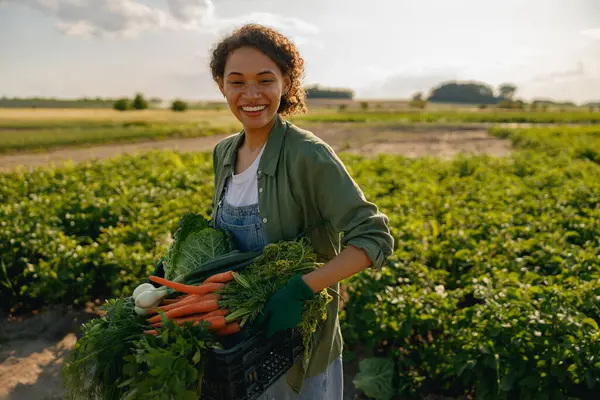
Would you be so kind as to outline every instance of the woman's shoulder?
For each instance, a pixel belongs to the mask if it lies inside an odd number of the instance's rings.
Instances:
[[[238,132],[230,135],[218,141],[216,145],[213,148],[213,155],[218,158],[220,158],[226,154],[228,150],[234,143],[238,137],[240,133]]]
[[[334,153],[333,149],[326,142],[311,131],[300,127],[290,122],[287,122],[288,127],[286,137],[287,145],[286,147],[288,151],[299,156],[312,158],[318,154],[329,153]]]

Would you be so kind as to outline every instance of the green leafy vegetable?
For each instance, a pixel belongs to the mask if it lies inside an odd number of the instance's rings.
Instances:
[[[132,353],[125,357],[124,374],[126,378],[120,386],[127,387],[128,393],[124,399],[128,400],[153,398],[161,400],[182,399],[198,399],[201,393],[204,367],[203,360],[205,351],[216,346],[214,341],[208,331],[206,321],[194,326],[192,322],[187,322],[180,326],[163,315],[161,319],[163,324],[159,329],[159,335],[145,335],[134,343],[135,347]]]
[[[164,263],[165,278],[171,280],[175,278],[186,274],[194,270],[198,270],[202,264],[218,256],[226,254],[233,249],[229,235],[223,231],[209,227],[207,219],[199,214],[191,214],[189,213],[184,215],[175,234],[174,242],[168,249]]]
[[[369,358],[361,361],[359,365],[360,371],[355,377],[353,381],[356,388],[362,391],[367,395],[377,400],[390,400],[395,394],[392,381],[394,369],[393,360],[386,358]]]

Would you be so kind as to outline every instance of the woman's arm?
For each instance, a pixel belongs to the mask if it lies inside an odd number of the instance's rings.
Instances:
[[[372,264],[365,251],[356,247],[349,245],[336,256],[324,265],[316,270],[303,276],[303,280],[315,293],[355,274],[363,270]]]

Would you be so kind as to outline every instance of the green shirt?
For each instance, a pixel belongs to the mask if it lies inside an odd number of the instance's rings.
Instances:
[[[372,263],[371,267],[379,268],[393,251],[393,240],[388,227],[388,218],[372,203],[366,200],[363,193],[329,145],[310,132],[299,128],[277,115],[258,166],[259,212],[264,226],[266,238],[269,243],[293,239],[303,233],[310,238],[314,249],[324,263],[340,252],[342,246],[352,245],[365,251]],[[300,361],[288,373],[288,384],[299,393],[304,379],[324,372],[332,361],[341,355],[343,344],[339,322],[339,299],[335,293],[330,291],[334,299],[328,305],[326,321],[320,325],[307,363]],[[215,184],[212,219],[214,220],[226,179],[232,174],[238,149],[244,138],[244,130],[239,133],[225,138],[214,147],[213,162]],[[339,283],[329,287],[339,294]]]

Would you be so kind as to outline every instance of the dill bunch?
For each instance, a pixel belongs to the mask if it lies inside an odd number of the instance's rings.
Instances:
[[[254,322],[261,313],[270,297],[288,282],[291,277],[297,274],[303,274],[313,271],[323,264],[317,262],[319,256],[313,251],[308,238],[301,238],[296,241],[285,241],[266,245],[260,256],[256,257],[254,261],[240,273],[233,272],[234,280],[219,292],[220,296],[219,304],[221,308],[227,308],[230,312],[226,317],[227,322],[239,321],[241,326]],[[312,338],[318,327],[319,322],[327,318],[326,306],[333,298],[324,288],[305,304],[299,328],[302,334],[305,348],[305,358],[308,357],[308,350]]]

